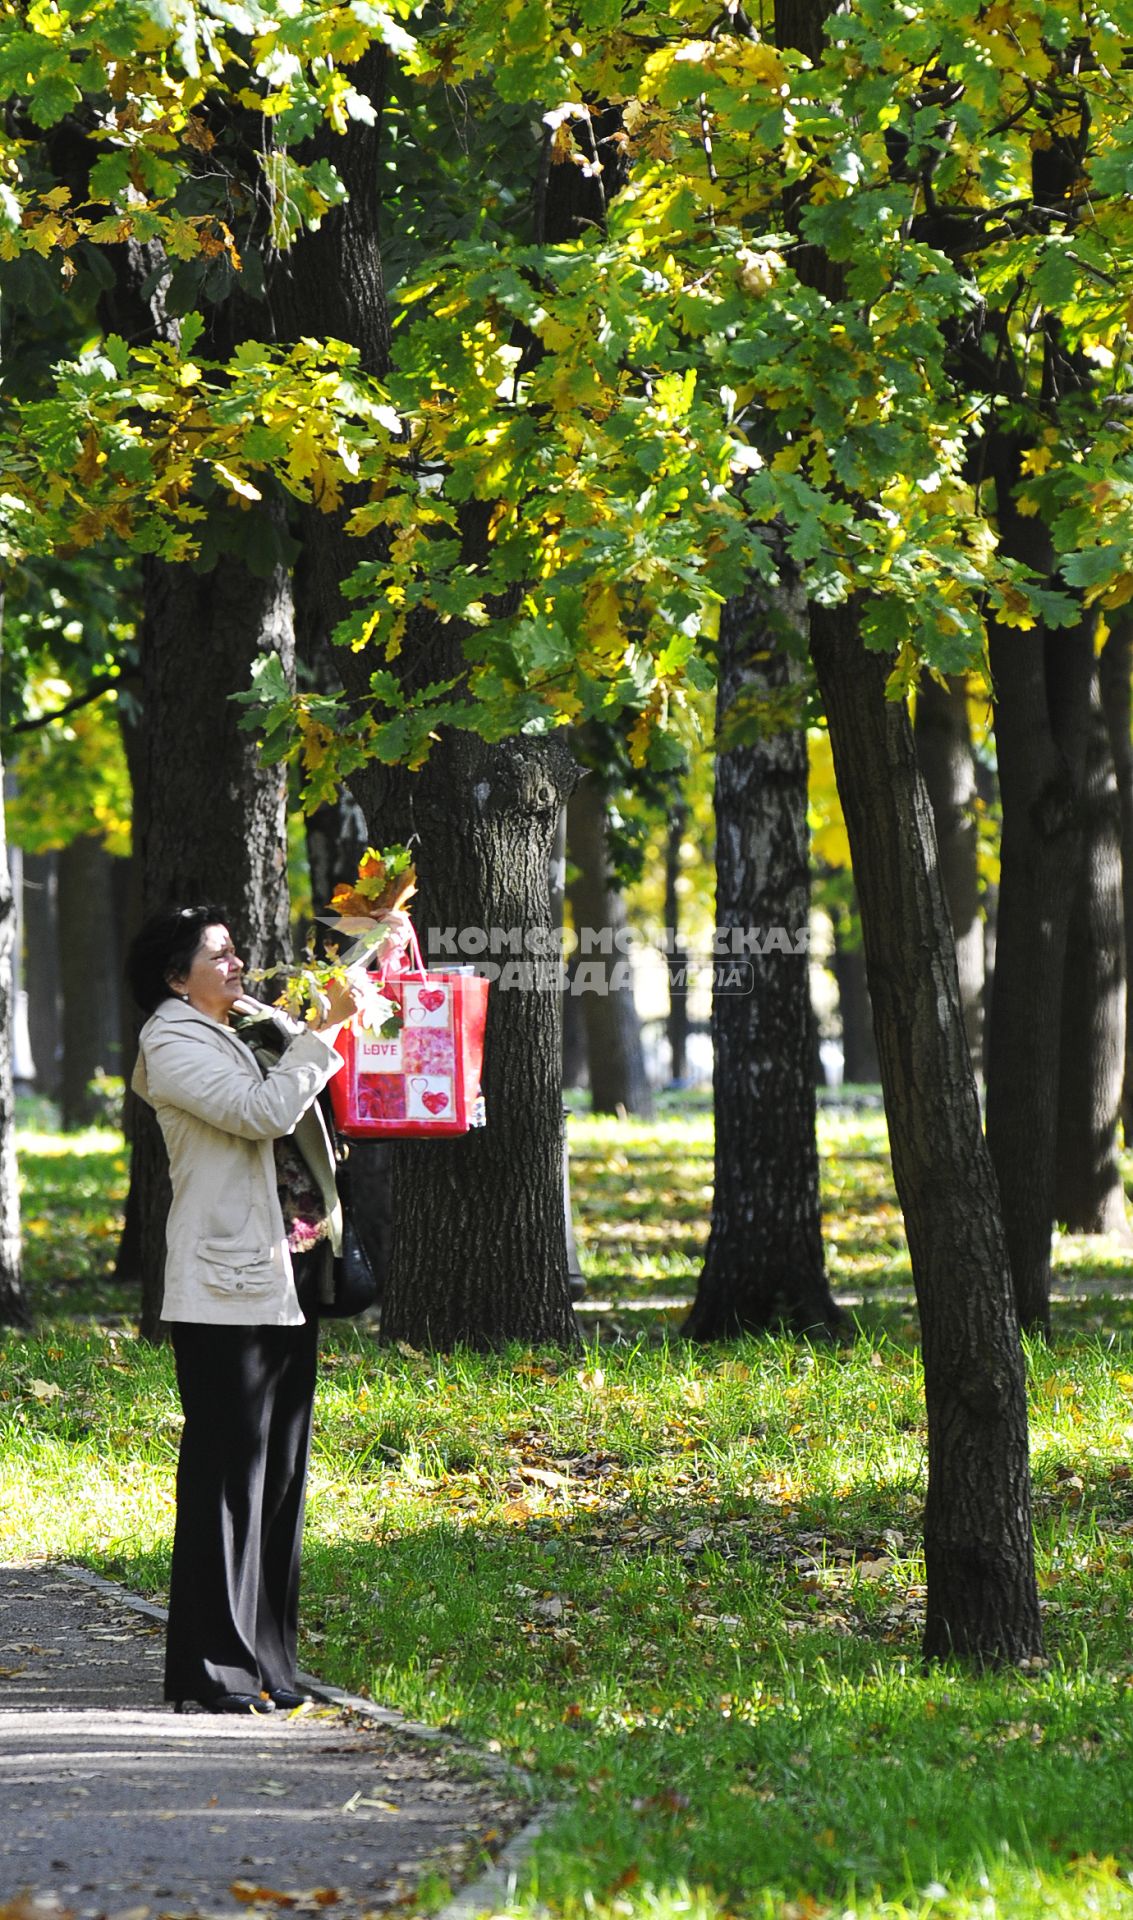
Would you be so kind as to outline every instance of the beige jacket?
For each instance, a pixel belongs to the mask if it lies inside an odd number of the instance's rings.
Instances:
[[[155,1110],[168,1150],[172,1186],[162,1318],[216,1324],[289,1326],[302,1323],[276,1184],[273,1140],[291,1132],[341,1063],[328,1037],[305,1029],[296,1035],[265,1074],[245,1044],[232,1030],[174,998],[163,1001],[142,1028],[132,1089]]]

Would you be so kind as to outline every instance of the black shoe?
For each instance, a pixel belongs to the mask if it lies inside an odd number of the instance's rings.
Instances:
[[[226,1692],[196,1701],[176,1700],[175,1707],[176,1712],[184,1712],[186,1705],[199,1705],[205,1712],[225,1714],[270,1714],[276,1710],[276,1699],[261,1693]]]
[[[280,1687],[268,1689],[268,1695],[275,1707],[283,1711],[290,1711],[307,1704],[313,1704],[312,1696],[290,1688]]]

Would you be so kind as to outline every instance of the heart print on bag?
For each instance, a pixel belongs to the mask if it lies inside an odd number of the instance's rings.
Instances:
[[[436,1118],[452,1107],[452,1084],[450,1076],[438,1075],[412,1075],[407,1082],[408,1098],[407,1117],[422,1119],[427,1116]]]
[[[403,1001],[405,1022],[413,1028],[432,1027],[447,1027],[449,1023],[448,1006],[449,992],[443,987],[406,987]]]

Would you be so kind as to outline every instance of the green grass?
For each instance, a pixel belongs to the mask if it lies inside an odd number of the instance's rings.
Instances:
[[[982,1678],[919,1664],[923,1590],[919,1535],[925,1440],[920,1368],[908,1313],[890,1299],[908,1276],[878,1119],[822,1115],[834,1287],[863,1297],[861,1336],[845,1349],[810,1351],[773,1338],[696,1351],[646,1322],[640,1339],[591,1341],[583,1355],[424,1356],[382,1350],[356,1329],[325,1341],[305,1564],[303,1661],[324,1677],[490,1744],[531,1770],[539,1793],[563,1805],[517,1895],[521,1912],[540,1899],[569,1920],[733,1914],[768,1919],[1133,1915],[1133,1346],[1124,1325],[1126,1277],[1113,1253],[1064,1243],[1069,1279],[1088,1296],[1060,1307],[1060,1343],[1029,1354],[1039,1560],[1050,1665]],[[0,1555],[65,1554],[159,1596],[167,1575],[178,1415],[168,1354],[141,1348],[123,1328],[57,1318],[31,1338],[9,1335],[0,1347]],[[591,1282],[619,1299],[690,1291],[707,1216],[712,1159],[706,1114],[640,1127],[575,1120],[574,1187]],[[25,1165],[31,1191],[42,1167],[77,1218],[82,1199],[45,1147]],[[79,1293],[98,1295],[95,1258]]]
[[[120,1133],[103,1127],[63,1135],[54,1128],[52,1110],[46,1102],[19,1102],[17,1139],[24,1243],[24,1283],[31,1309],[37,1319],[65,1315],[132,1313],[136,1304],[126,1289],[117,1288],[111,1276],[128,1182],[128,1153]]]

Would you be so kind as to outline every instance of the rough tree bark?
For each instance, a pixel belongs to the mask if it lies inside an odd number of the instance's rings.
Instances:
[[[65,1130],[89,1125],[100,1113],[100,1104],[90,1090],[95,1073],[118,1074],[121,1063],[121,964],[113,889],[113,858],[96,836],[84,835],[71,842],[59,855],[57,908],[58,974],[62,990],[62,1040],[61,1119]]]
[[[679,882],[682,867],[681,852],[689,817],[689,807],[679,788],[667,818],[665,846],[665,924],[667,940],[673,941],[667,953],[669,984],[669,1011],[666,1022],[666,1033],[670,1054],[670,1078],[674,1084],[681,1084],[686,1076],[689,1027],[687,981],[688,952],[680,936],[681,904]]]
[[[15,1121],[12,1064],[14,1008],[13,947],[16,931],[16,907],[8,865],[3,799],[3,768],[0,764],[0,1325],[25,1326],[30,1320],[22,1283],[18,1172],[15,1153]],[[0,644],[2,648],[4,597],[0,590]]]
[[[564,913],[566,896],[566,827],[567,807],[562,805],[556,822],[548,871],[548,890],[554,961],[560,960],[563,950]],[[568,1116],[564,1107],[563,1164],[563,1208],[569,1283],[572,1299],[577,1300],[586,1294],[586,1281],[582,1270],[573,1223],[573,1209],[571,1196],[569,1136],[565,1123]],[[560,998],[560,1018],[562,1025],[563,1086],[570,1084],[566,1078],[567,1052],[565,1013],[571,1003],[568,995]],[[565,980],[565,967],[560,974],[560,980]]]
[[[927,674],[923,676],[916,700],[915,737],[922,771],[933,812],[943,885],[953,930],[962,1005],[973,1065],[982,1070],[983,1050],[984,937],[979,893],[975,763],[972,750],[966,682],[962,676],[953,677],[945,686]]]
[[[1121,807],[1097,670],[1092,679],[1090,731],[1082,793],[1082,857],[1069,920],[1063,983],[1055,1171],[1054,1218],[1074,1232],[1128,1234],[1124,1189],[1116,1151],[1125,1055],[1126,961],[1122,883]]]
[[[229,696],[250,686],[254,663],[265,653],[274,651],[293,680],[295,651],[290,573],[281,556],[286,545],[284,516],[277,502],[267,501],[233,523],[237,537],[209,570],[148,557],[143,562],[137,689],[143,724],[122,729],[133,786],[135,883],[132,904],[139,921],[168,903],[211,903],[225,909],[240,954],[249,968],[274,966],[290,957],[285,769],[261,767],[256,735],[239,727],[240,712]],[[118,1277],[140,1286],[142,1338],[159,1339],[169,1181],[164,1145],[152,1109],[130,1096],[123,1119],[131,1147],[131,1180],[117,1263]],[[165,313],[163,269],[168,263],[157,248],[131,242],[113,252],[116,278],[103,303],[104,321],[133,342],[176,338],[179,324]],[[219,356],[231,351],[240,335],[262,326],[262,316],[231,301],[208,312],[208,344]],[[257,570],[242,556],[255,552]],[[136,1025],[125,1052],[132,1054]]]
[[[35,1071],[35,1086],[39,1093],[53,1099],[59,1094],[62,1055],[61,996],[59,978],[57,912],[57,852],[24,855],[24,931],[29,1035]]]
[[[994,720],[1003,815],[995,965],[988,1048],[987,1135],[1000,1189],[1019,1319],[1024,1327],[1047,1335],[1050,1324],[1050,1241],[1053,1216],[1061,1023],[1067,936],[1081,864],[1084,783],[1095,665],[1092,622],[1072,630],[1036,633],[989,626],[989,654],[994,687]],[[1000,535],[1007,551],[1045,576],[1050,566],[1049,545],[1040,521],[1019,515],[1011,494],[1018,477],[1018,447],[999,438],[989,442],[989,460],[995,477]]]
[[[834,949],[832,965],[838,988],[842,1033],[844,1082],[852,1085],[875,1084],[881,1079],[863,947],[859,929],[853,925],[851,911],[844,907],[833,919]]]
[[[16,919],[16,906],[9,873],[3,806],[3,773],[0,767],[0,1325],[26,1327],[31,1321],[22,1281],[18,1171],[15,1150],[15,1114],[11,1064],[14,1005],[12,958]],[[3,622],[3,598],[0,594],[0,634]]]
[[[837,608],[811,606],[811,652],[827,718],[857,885],[897,1191],[904,1215],[921,1322],[928,1432],[928,1483],[924,1522],[927,1583],[925,1657],[958,1656],[978,1662],[1016,1661],[1041,1654],[1042,1638],[1033,1553],[1025,1380],[1003,1223],[963,1022],[951,929],[940,880],[932,820],[906,707],[885,697],[890,660],[863,647],[853,602]],[[830,0],[775,0],[777,42],[819,60]],[[801,248],[797,263],[804,278],[836,298],[843,294],[839,270],[817,250]]]
[[[1115,616],[1100,659],[1100,686],[1116,780],[1119,807],[1122,865],[1122,909],[1126,963],[1125,1036],[1121,1115],[1126,1147],[1133,1143],[1133,622],[1123,611]]]
[[[808,943],[810,891],[807,820],[808,763],[805,731],[800,723],[771,734],[757,744],[718,751],[715,775],[717,927],[742,932],[757,928],[767,950],[746,959],[728,957],[714,985],[711,1016],[714,1062],[715,1180],[710,1238],[694,1304],[682,1332],[704,1341],[776,1326],[825,1335],[842,1318],[826,1282],[820,1212]],[[798,669],[769,637],[766,591],[755,588],[723,609],[719,637],[717,730],[740,691],[755,685],[770,691],[787,685]]]
[[[382,1314],[382,1337],[421,1347],[497,1347],[511,1340],[572,1346],[579,1340],[570,1295],[563,1199],[563,1154],[558,971],[556,959],[508,960],[490,995],[483,1082],[488,1125],[459,1139],[398,1143],[394,1171],[394,1257]],[[425,944],[431,927],[499,928],[554,954],[547,873],[559,811],[576,774],[564,741],[516,740],[489,746],[471,735],[451,734],[441,739],[413,785],[412,827],[419,836],[421,890],[416,917]],[[366,805],[366,769],[353,782]]]
[[[485,1053],[486,1129],[452,1141],[399,1143],[394,1152],[394,1252],[382,1319],[382,1336],[418,1345],[499,1344],[511,1338],[573,1345],[578,1339],[569,1293],[562,1198],[562,1128],[558,981],[552,989],[493,991]],[[486,745],[470,735],[450,734],[437,743],[425,768],[413,776],[372,765],[350,777],[375,845],[419,835],[415,853],[421,888],[414,910],[418,926],[497,928],[509,931],[549,930],[547,871],[557,812],[574,783],[573,762],[560,740],[521,739]],[[273,285],[273,308],[282,338],[333,336],[356,343],[368,368],[380,374],[388,359],[388,323],[382,286],[380,239],[380,141],[385,56],[379,49],[360,62],[352,77],[379,110],[373,127],[352,120],[345,138],[321,130],[310,145],[332,155],[350,196],[292,251]],[[306,624],[328,636],[346,611],[339,585],[366,555],[366,545],[345,533],[341,517],[312,511],[303,517]],[[439,627],[418,629],[405,653],[422,682],[458,673],[463,663],[458,632]],[[348,696],[365,700],[377,656],[343,650],[337,664]],[[466,529],[470,554],[485,534],[477,518]]]
[[[1033,1557],[1025,1382],[1004,1232],[964,1026],[949,920],[941,885],[931,815],[905,706],[884,696],[889,661],[862,648],[852,608],[812,609],[812,653],[827,717],[857,882],[896,1185],[907,1229],[922,1332],[928,1431],[928,1481],[924,1525],[928,1592],[925,1657],[956,1655],[987,1662],[1014,1661],[1041,1653],[1042,1639]]]
[[[569,865],[576,871],[567,888],[578,945],[579,999],[585,1025],[591,1103],[595,1112],[650,1116],[654,1105],[646,1074],[640,1022],[634,999],[628,943],[624,938],[628,925],[623,893],[610,869],[607,838],[607,798],[599,773],[590,771],[572,794],[567,807],[567,848]]]
[[[239,711],[228,696],[250,684],[253,664],[265,651],[277,652],[288,675],[294,667],[290,582],[282,566],[263,578],[255,575],[237,558],[222,557],[208,574],[147,558],[144,564],[144,615],[141,632],[142,762],[135,784],[135,837],[142,864],[144,916],[171,902],[216,904],[226,910],[238,950],[249,967],[271,967],[289,957],[285,770],[261,767],[255,736],[238,728]],[[133,1149],[126,1235],[142,1288],[141,1332],[150,1340],[158,1336],[169,1190],[163,1143],[151,1110],[133,1100],[130,1127]]]

